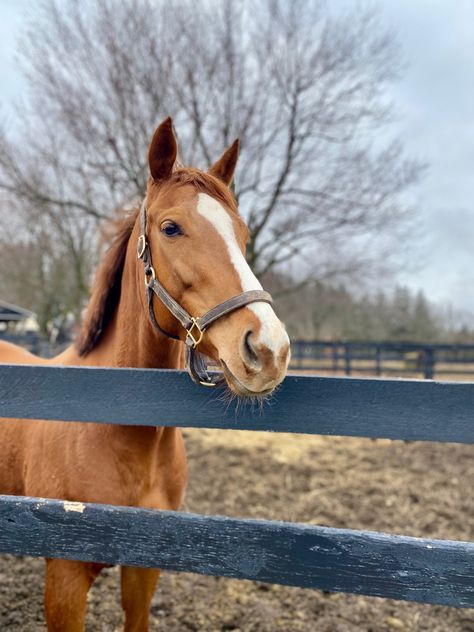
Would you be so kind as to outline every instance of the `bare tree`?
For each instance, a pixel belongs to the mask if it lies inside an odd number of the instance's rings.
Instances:
[[[94,247],[95,223],[113,216],[116,210],[144,193],[146,178],[146,147],[152,130],[162,116],[173,115],[180,138],[184,162],[206,167],[236,136],[241,138],[242,151],[235,184],[241,211],[250,226],[248,257],[255,272],[261,276],[294,262],[300,280],[354,271],[378,260],[389,241],[404,227],[411,214],[408,191],[420,176],[421,166],[404,158],[401,144],[387,139],[393,109],[385,90],[399,72],[397,45],[372,8],[337,14],[325,3],[312,0],[281,0],[200,2],[152,0],[42,0],[20,42],[22,66],[29,88],[26,107],[18,112],[15,128],[0,138],[0,188],[14,196],[29,218],[32,208],[58,239],[69,238],[73,256],[84,256],[88,246]]]
[[[40,329],[46,335],[53,319],[60,325],[72,313],[77,319],[88,294],[91,273],[96,259],[91,256],[88,225],[92,222],[88,217],[76,217],[71,209],[63,208],[55,214],[48,205],[40,205],[37,200],[30,207],[25,197],[19,200],[2,198],[0,202],[0,296],[36,312]]]

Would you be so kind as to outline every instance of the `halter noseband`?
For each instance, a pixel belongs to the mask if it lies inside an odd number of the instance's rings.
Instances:
[[[212,308],[202,316],[197,318],[193,317],[180,305],[170,295],[156,277],[155,271],[152,265],[150,249],[146,237],[146,226],[147,220],[145,203],[143,203],[140,212],[140,233],[137,244],[137,257],[143,261],[145,272],[145,282],[149,315],[152,324],[155,329],[166,336],[175,340],[181,340],[180,337],[166,331],[157,322],[153,308],[153,295],[155,294],[165,306],[180,323],[186,331],[186,336],[184,341],[186,350],[186,367],[193,381],[204,386],[215,386],[224,380],[223,375],[209,375],[204,358],[196,349],[202,340],[206,329],[219,318],[251,303],[258,302],[272,303],[272,297],[268,292],[261,290],[255,290],[247,291],[228,299]]]

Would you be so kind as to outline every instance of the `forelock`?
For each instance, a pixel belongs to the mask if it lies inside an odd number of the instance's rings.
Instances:
[[[216,199],[232,211],[237,213],[237,203],[230,189],[222,182],[217,178],[208,173],[203,172],[197,169],[180,167],[174,171],[171,175],[164,183],[160,185],[160,189],[168,188],[174,185],[192,185],[199,193],[205,193]]]

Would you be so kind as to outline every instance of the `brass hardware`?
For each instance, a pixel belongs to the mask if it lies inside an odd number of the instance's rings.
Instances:
[[[195,349],[202,340],[203,336],[205,332],[205,329],[201,329],[198,323],[196,318],[192,317],[191,319],[192,323],[191,327],[187,330],[186,339],[190,339],[192,348]],[[196,327],[198,334],[198,339],[192,332]]]
[[[217,383],[213,382],[207,382],[200,380],[199,383],[200,385],[208,387],[213,387],[217,386]]]
[[[149,287],[155,280],[156,278],[155,272],[153,267],[151,266],[150,266],[145,269],[145,286]],[[149,280],[148,277],[152,277]]]
[[[143,234],[139,236],[137,244],[137,258],[140,259],[143,257],[147,244],[145,234],[144,236]]]

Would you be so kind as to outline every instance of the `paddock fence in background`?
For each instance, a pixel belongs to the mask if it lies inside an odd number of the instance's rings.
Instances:
[[[388,376],[393,375],[420,377],[431,380],[436,376],[474,379],[474,344],[431,344],[407,342],[381,341],[333,341],[335,342],[292,340],[292,369],[335,374]]]
[[[432,379],[436,377],[468,379],[474,380],[474,344],[434,344],[387,341],[348,341],[292,340],[292,358],[290,368],[293,370],[335,375],[400,376]],[[63,340],[59,343],[54,344],[32,332],[20,334],[0,330],[0,339],[15,343],[42,357],[51,357],[61,352],[71,341]]]

